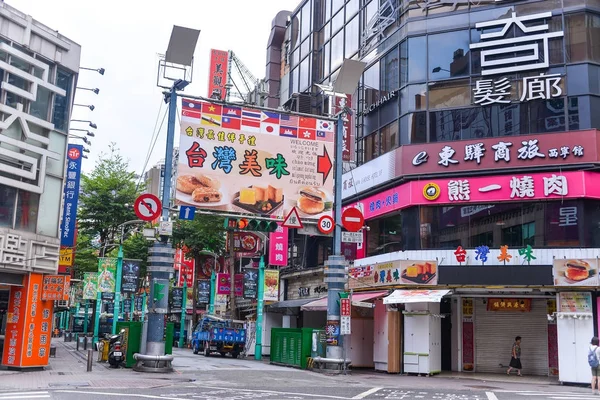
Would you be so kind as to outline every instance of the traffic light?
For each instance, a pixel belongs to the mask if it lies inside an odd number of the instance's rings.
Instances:
[[[224,228],[228,230],[241,230],[263,232],[273,232],[277,230],[278,226],[277,222],[273,221],[252,219],[242,218],[225,218]]]

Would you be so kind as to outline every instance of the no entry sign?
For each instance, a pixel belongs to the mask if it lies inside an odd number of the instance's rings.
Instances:
[[[156,196],[152,194],[147,193],[139,196],[136,200],[134,204],[134,210],[136,214],[141,220],[148,221],[152,221],[159,217],[161,213],[162,205],[160,199]]]
[[[356,232],[360,230],[364,225],[364,217],[360,210],[351,206],[350,208],[346,209],[342,214],[342,224],[348,231],[352,232]]]

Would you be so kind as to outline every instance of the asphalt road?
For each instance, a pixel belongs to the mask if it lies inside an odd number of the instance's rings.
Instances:
[[[579,391],[560,390],[547,392],[543,391],[484,391],[409,389],[387,388],[376,387],[370,388],[357,388],[338,386],[317,387],[313,386],[301,388],[295,387],[284,390],[229,388],[225,386],[208,386],[200,384],[148,389],[105,389],[93,388],[62,389],[41,391],[8,392],[0,393],[0,400],[39,399],[57,400],[102,399],[150,399],[173,400],[247,400],[256,399],[279,400],[328,400],[332,399],[347,400],[363,399],[368,400],[374,399],[381,400],[385,399],[396,400],[531,400],[544,399],[567,400],[571,399],[590,400],[600,399],[600,396],[594,396],[588,391]]]

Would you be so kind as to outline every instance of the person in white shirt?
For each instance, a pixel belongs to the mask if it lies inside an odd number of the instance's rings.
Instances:
[[[600,366],[596,367],[591,367],[592,377],[591,386],[593,394],[599,395],[600,383]],[[596,358],[600,361],[600,349],[599,345],[600,341],[598,337],[593,337],[590,344],[589,349],[589,353],[593,352],[596,354]],[[590,356],[588,356],[589,361]]]

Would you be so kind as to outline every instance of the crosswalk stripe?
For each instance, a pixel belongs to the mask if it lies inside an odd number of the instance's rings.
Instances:
[[[0,394],[0,400],[15,399],[34,399],[49,398],[52,397],[48,394],[24,394],[22,395],[18,394],[8,395]]]
[[[33,392],[0,392],[0,398],[1,396],[14,395],[38,395],[49,394],[49,392],[47,391],[35,391]]]

